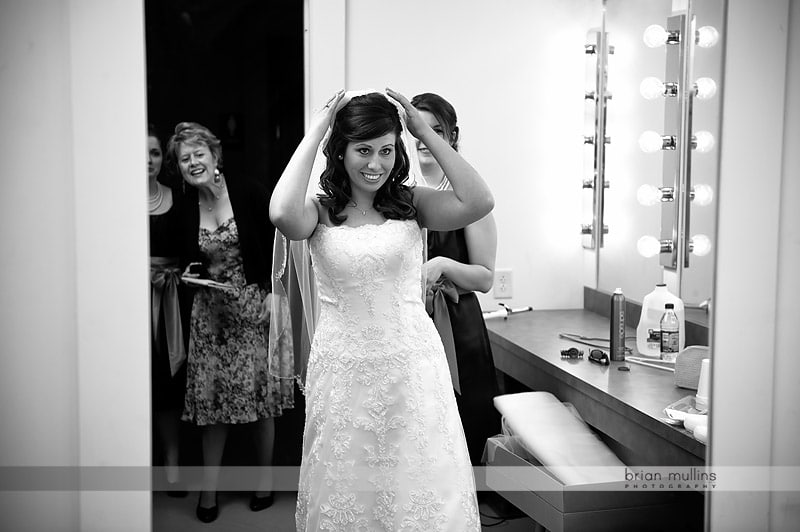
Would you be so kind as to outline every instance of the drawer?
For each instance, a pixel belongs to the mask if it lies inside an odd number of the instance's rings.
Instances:
[[[609,531],[632,530],[670,531],[679,527],[681,506],[675,493],[659,491],[635,491],[625,489],[626,481],[585,485],[564,485],[543,467],[526,460],[505,448],[500,438],[488,438],[487,445],[486,484],[537,522],[552,532],[573,531]]]

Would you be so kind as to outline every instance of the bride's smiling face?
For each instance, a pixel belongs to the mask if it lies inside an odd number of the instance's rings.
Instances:
[[[366,192],[375,193],[385,183],[394,167],[396,158],[396,133],[389,133],[380,137],[373,139],[348,143],[344,154],[343,163],[353,189],[360,189]]]

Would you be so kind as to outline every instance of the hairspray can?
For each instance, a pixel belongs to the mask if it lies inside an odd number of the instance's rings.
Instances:
[[[610,331],[610,357],[612,361],[625,361],[625,335],[626,331],[625,316],[625,299],[621,288],[616,288],[611,298]]]

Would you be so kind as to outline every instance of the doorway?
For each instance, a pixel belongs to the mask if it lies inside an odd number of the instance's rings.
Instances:
[[[177,123],[185,121],[197,122],[209,128],[221,140],[225,174],[229,179],[259,181],[271,192],[304,133],[304,2],[291,0],[144,0],[145,18],[147,117],[165,144]],[[301,393],[295,392],[295,407],[276,420],[274,466],[299,465],[304,406]],[[252,446],[245,431],[233,426],[225,447],[223,466],[253,465]],[[181,423],[181,466],[202,466],[200,433],[192,424]],[[158,179],[165,184],[180,187],[181,177],[165,170]],[[152,466],[161,466],[163,462],[153,426]]]
[[[145,0],[147,87],[148,118],[167,140],[178,121],[195,121],[209,127],[222,141],[226,172],[235,177],[261,180],[271,190],[303,134],[303,3],[292,0],[203,0]]]

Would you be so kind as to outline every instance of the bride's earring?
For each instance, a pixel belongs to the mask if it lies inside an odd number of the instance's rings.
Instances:
[[[344,155],[340,154],[336,157],[340,160],[343,160],[343,156]]]
[[[218,185],[221,181],[221,177],[219,169],[215,169],[214,172],[215,176],[214,174],[213,182]]]

